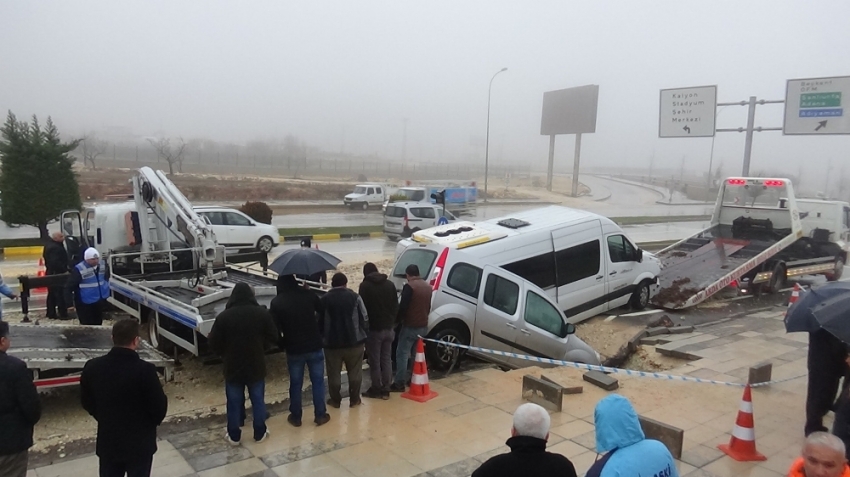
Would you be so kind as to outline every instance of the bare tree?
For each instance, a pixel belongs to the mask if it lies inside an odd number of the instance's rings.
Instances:
[[[168,163],[169,171],[169,175],[174,175],[174,165],[177,164],[178,172],[182,173],[182,167],[184,159],[184,155],[186,148],[186,144],[182,138],[178,138],[179,144],[172,147],[170,138],[162,138],[155,140],[147,139],[156,151],[159,157],[163,158]]]
[[[93,134],[90,134],[83,137],[80,144],[82,151],[84,166],[89,163],[93,169],[96,169],[96,162],[97,158],[106,152],[108,145],[106,141],[100,140]]]

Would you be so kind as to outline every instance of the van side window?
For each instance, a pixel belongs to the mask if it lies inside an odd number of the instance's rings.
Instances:
[[[207,217],[209,220],[211,225],[225,225],[224,221],[223,212],[202,212],[200,215]]]
[[[224,213],[227,224],[233,226],[250,226],[251,224],[250,220],[243,215],[231,212],[226,212],[228,213]]]
[[[406,276],[405,271],[408,265],[414,264],[418,266],[422,278],[427,280],[437,256],[435,251],[424,249],[412,249],[405,252],[401,255],[393,271],[393,277],[403,278]]]
[[[449,273],[447,281],[448,287],[477,299],[479,293],[480,283],[482,275],[482,269],[465,263],[457,263]]]
[[[382,194],[382,189],[381,187],[377,187],[376,189],[375,187],[375,193],[380,194]]]
[[[416,217],[421,218],[428,218],[432,219],[436,217],[433,207],[420,207],[418,208],[411,208],[410,210],[412,214]]]
[[[613,263],[627,262],[634,261],[633,259],[635,251],[630,242],[622,235],[611,235],[607,239],[609,254]]]
[[[519,293],[519,286],[512,282],[496,275],[489,275],[485,289],[484,298],[484,302],[488,305],[500,311],[509,315],[514,315],[517,309]]]
[[[546,253],[501,266],[505,269],[528,280],[543,289],[554,287],[556,282],[555,277],[555,266],[551,253]]]
[[[372,187],[368,188],[367,193],[367,194],[372,195],[370,194],[374,194],[374,188],[370,188]]]
[[[542,297],[533,292],[528,292],[527,297],[525,311],[525,321],[529,324],[560,337],[564,337],[564,331],[565,329],[563,319],[557,309]]]
[[[557,285],[560,287],[598,274],[600,269],[600,243],[598,239],[594,241],[579,245],[556,252]]]

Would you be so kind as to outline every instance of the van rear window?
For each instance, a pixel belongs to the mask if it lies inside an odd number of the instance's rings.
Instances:
[[[393,206],[387,206],[385,212],[385,216],[389,217],[393,217],[400,218],[405,216],[406,212],[405,208],[401,207]]]
[[[401,255],[393,271],[393,276],[399,278],[404,278],[406,275],[405,270],[407,266],[413,264],[418,266],[420,272],[420,276],[425,280],[429,276],[432,267],[437,257],[437,253],[432,250],[415,248],[406,251]]]

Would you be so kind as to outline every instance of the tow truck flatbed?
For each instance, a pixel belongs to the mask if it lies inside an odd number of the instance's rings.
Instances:
[[[36,388],[41,389],[79,384],[80,373],[88,360],[107,354],[112,347],[111,328],[104,326],[94,326],[51,324],[22,324],[10,323],[10,332],[14,340],[14,345],[7,353],[24,361],[33,373]],[[164,375],[167,382],[172,379],[174,361],[143,340],[137,350],[140,358],[155,365]]]

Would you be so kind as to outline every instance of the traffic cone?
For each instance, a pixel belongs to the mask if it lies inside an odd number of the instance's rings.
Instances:
[[[414,363],[410,389],[406,392],[402,394],[402,397],[422,403],[426,402],[435,397],[439,394],[430,390],[428,374],[424,351],[424,343],[422,339],[418,339]]]
[[[43,257],[39,259],[37,277],[43,277],[46,275],[46,271]],[[45,293],[47,292],[47,288],[45,287],[42,287],[34,289],[34,291],[41,293]]]
[[[738,461],[762,461],[767,460],[765,456],[757,452],[755,440],[753,409],[750,386],[746,384],[736,421],[729,444],[721,444],[716,447],[732,458]]]
[[[789,307],[798,301],[802,290],[803,290],[798,283],[795,283],[794,287],[787,306]]]

